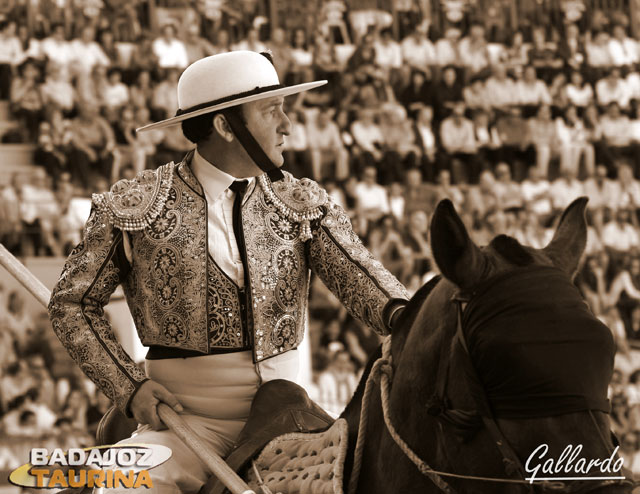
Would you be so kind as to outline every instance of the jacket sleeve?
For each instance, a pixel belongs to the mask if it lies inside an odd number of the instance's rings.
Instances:
[[[309,261],[311,268],[344,305],[350,314],[382,335],[390,333],[390,322],[394,312],[399,307],[405,305],[408,299],[408,293],[402,284],[367,250],[353,230],[349,218],[342,208],[330,199],[326,206],[326,214],[316,222],[312,229],[312,237],[308,247]]]
[[[124,254],[122,232],[111,224],[107,212],[94,203],[81,243],[72,251],[65,264],[61,276],[53,291],[49,306],[49,313],[54,331],[73,359],[83,371],[125,414],[130,417],[129,402],[146,377],[120,345],[103,310],[116,288],[126,277],[130,268]]]

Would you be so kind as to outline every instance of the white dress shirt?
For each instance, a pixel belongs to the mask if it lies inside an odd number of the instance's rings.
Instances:
[[[228,188],[237,179],[222,171],[211,164],[195,150],[191,166],[194,174],[204,189],[208,212],[208,250],[211,256],[220,268],[240,287],[244,286],[244,273],[242,261],[233,227],[233,205],[236,194]],[[251,178],[244,200],[248,198],[255,180]]]

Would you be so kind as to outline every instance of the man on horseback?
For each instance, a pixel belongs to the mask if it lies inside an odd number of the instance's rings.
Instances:
[[[178,84],[179,109],[175,117],[138,129],[144,131],[181,123],[184,135],[197,145],[179,164],[170,163],[113,185],[109,192],[94,195],[92,211],[81,243],[74,249],[53,292],[49,309],[54,330],[78,365],[125,414],[140,423],[136,437],[128,442],[163,444],[173,449],[172,460],[154,470],[154,486],[161,492],[197,492],[209,474],[199,458],[163,427],[155,409],[161,401],[180,411],[188,425],[221,456],[227,456],[246,421],[253,397],[262,383],[276,379],[295,380],[298,366],[297,348],[304,335],[310,269],[337,295],[352,315],[382,334],[389,332],[408,297],[404,287],[373,258],[353,232],[348,217],[317,183],[281,172],[284,135],[289,135],[291,124],[283,110],[283,97],[323,85],[326,80],[282,87],[269,56],[243,50],[204,58],[187,67]],[[122,284],[141,342],[148,347],[144,372],[137,367],[118,342],[102,310],[118,284]]]

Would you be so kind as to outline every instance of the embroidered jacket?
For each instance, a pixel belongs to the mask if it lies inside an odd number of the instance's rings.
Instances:
[[[409,298],[404,288],[366,249],[352,230],[349,218],[315,182],[307,179],[297,180],[287,173],[282,181],[271,183],[266,175],[262,175],[241,208],[245,244],[245,268],[248,272],[249,290],[240,290],[209,257],[207,245],[207,207],[202,188],[189,168],[189,155],[178,165],[170,163],[155,170],[144,171],[133,180],[123,180],[115,184],[108,193],[94,195],[92,211],[85,228],[83,240],[70,255],[52,295],[49,309],[54,331],[82,370],[127,414],[129,402],[146,377],[119,344],[103,312],[103,308],[118,285],[122,286],[141,341],[145,346],[176,348],[205,355],[217,349],[246,347],[245,331],[257,362],[297,347],[303,338],[311,268],[341,301],[352,315],[382,334],[388,331],[390,312],[394,304]],[[131,246],[131,263],[126,257],[122,232],[127,231]]]

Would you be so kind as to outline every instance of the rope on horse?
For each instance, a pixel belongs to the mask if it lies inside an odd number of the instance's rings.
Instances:
[[[401,437],[391,422],[389,401],[390,387],[393,371],[391,363],[391,336],[386,336],[382,346],[382,355],[374,364],[367,380],[362,401],[358,434],[354,455],[354,463],[349,485],[348,494],[355,494],[357,487],[362,464],[362,459],[366,437],[366,432],[368,421],[368,410],[371,394],[374,388],[373,384],[379,379],[383,414],[385,424],[390,435],[400,449],[414,464],[422,474],[430,478],[434,484],[447,494],[455,494],[455,490],[440,477],[447,477],[468,480],[484,481],[501,483],[522,484],[531,484],[525,480],[485,477],[457,474],[434,470],[415,453],[411,448]],[[564,483],[548,481],[543,483],[547,489],[556,490],[564,487]]]
[[[389,417],[389,396],[390,380],[392,376],[391,355],[391,337],[387,336],[383,342],[382,355],[374,364],[367,380],[363,397],[360,418],[358,434],[354,456],[354,463],[349,485],[349,494],[355,494],[361,469],[368,421],[368,407],[374,382],[380,377],[382,406],[385,423],[391,436],[406,456],[416,465],[420,472],[427,476],[445,493],[454,494],[453,489],[440,477],[440,473],[433,470],[423,461],[419,457],[399,435],[392,424]]]

